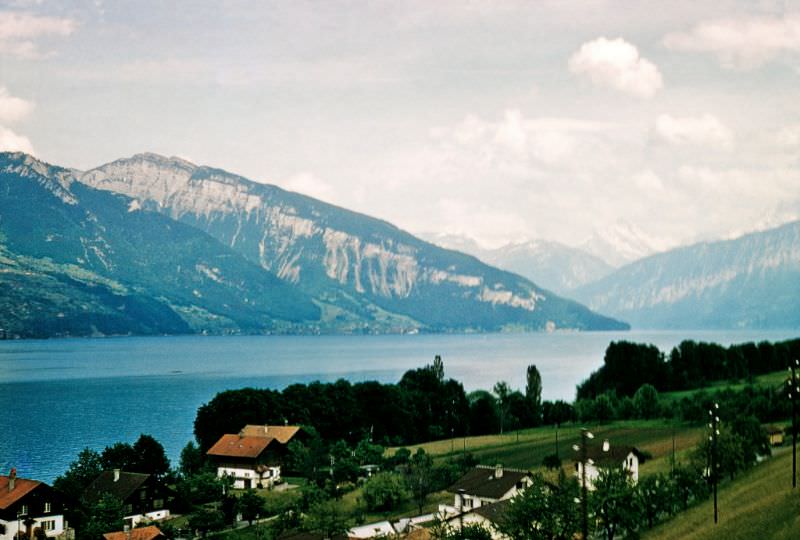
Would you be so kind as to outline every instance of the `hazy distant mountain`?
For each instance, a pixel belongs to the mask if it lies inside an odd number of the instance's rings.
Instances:
[[[440,246],[465,252],[473,255],[487,263],[523,276],[544,288],[560,294],[568,295],[572,289],[604,277],[614,269],[601,259],[581,250],[556,242],[537,240],[507,244],[501,247],[493,249],[482,248],[475,240],[459,235],[425,234],[425,238]]]
[[[749,234],[733,240],[700,243],[654,255],[621,268],[603,279],[576,290],[574,296],[593,308],[631,322],[635,328],[800,328],[800,221],[766,231]]]
[[[612,267],[616,268],[657,252],[664,251],[669,246],[662,241],[651,237],[630,223],[620,221],[609,226],[595,230],[591,237],[578,246],[578,248],[604,261]]]
[[[155,210],[205,233],[315,299],[322,310],[322,324],[354,330],[497,330],[515,328],[538,329],[552,328],[597,329],[626,328],[625,324],[591,312],[584,307],[543,290],[522,277],[491,267],[470,256],[433,246],[385,222],[270,185],[257,183],[221,170],[194,165],[181,159],[142,154],[119,160],[76,176],[84,184],[129,197],[145,210]]]

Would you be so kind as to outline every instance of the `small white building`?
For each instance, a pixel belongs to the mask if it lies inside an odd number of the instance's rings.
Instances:
[[[37,528],[43,530],[47,537],[55,538],[65,534],[67,526],[63,514],[63,503],[58,493],[49,486],[39,481],[16,477],[16,472],[13,468],[9,476],[0,476],[0,540],[12,540],[19,531],[33,539],[33,533]]]
[[[638,482],[639,466],[644,460],[644,455],[636,447],[611,447],[606,442],[601,446],[588,446],[586,453],[586,479],[587,489],[594,490],[594,482],[599,478],[601,468],[620,468],[628,474],[634,484]],[[583,474],[583,465],[579,454],[575,462],[575,474],[580,484]]]

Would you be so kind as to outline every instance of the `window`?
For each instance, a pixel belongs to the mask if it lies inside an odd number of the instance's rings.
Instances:
[[[164,503],[163,499],[154,499],[153,504],[153,508],[156,509],[161,509],[164,507]]]
[[[125,504],[124,510],[126,514],[131,514],[133,510],[133,505],[131,504],[127,504],[126,506]]]
[[[50,502],[45,502],[44,505],[44,513],[51,513],[52,511],[52,506]]]
[[[28,515],[28,506],[23,504],[23,506],[22,504],[18,513],[20,515]]]
[[[139,493],[140,500],[145,500],[147,495],[146,490],[142,489]]]
[[[44,531],[51,531],[55,530],[56,526],[56,521],[54,520],[46,520],[41,522],[41,526]]]

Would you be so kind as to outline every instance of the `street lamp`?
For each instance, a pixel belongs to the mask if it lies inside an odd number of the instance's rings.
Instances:
[[[797,370],[800,369],[800,360],[795,359],[794,363],[790,363],[789,371],[791,376],[786,382],[788,386],[788,397],[791,401],[792,405],[792,488],[796,489],[796,450],[797,428],[797,401],[800,396],[800,375],[798,375]]]
[[[580,452],[581,476],[581,498],[582,524],[582,539],[588,539],[588,492],[586,480],[587,450],[588,440],[593,439],[594,435],[585,428],[581,428],[581,442],[580,446],[574,445],[573,449]]]
[[[710,472],[709,473],[713,488],[714,504],[714,524],[718,523],[718,511],[717,488],[718,479],[717,476],[717,463],[718,459],[717,452],[718,437],[720,433],[719,426],[720,419],[718,415],[718,411],[719,407],[718,403],[714,403],[714,408],[708,411],[709,415],[709,421],[708,426],[710,430],[709,440],[711,443]]]

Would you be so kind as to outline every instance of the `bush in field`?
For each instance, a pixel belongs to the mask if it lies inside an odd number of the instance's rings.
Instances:
[[[395,473],[384,472],[372,476],[364,485],[362,497],[368,509],[374,511],[392,510],[410,497],[403,477]]]

